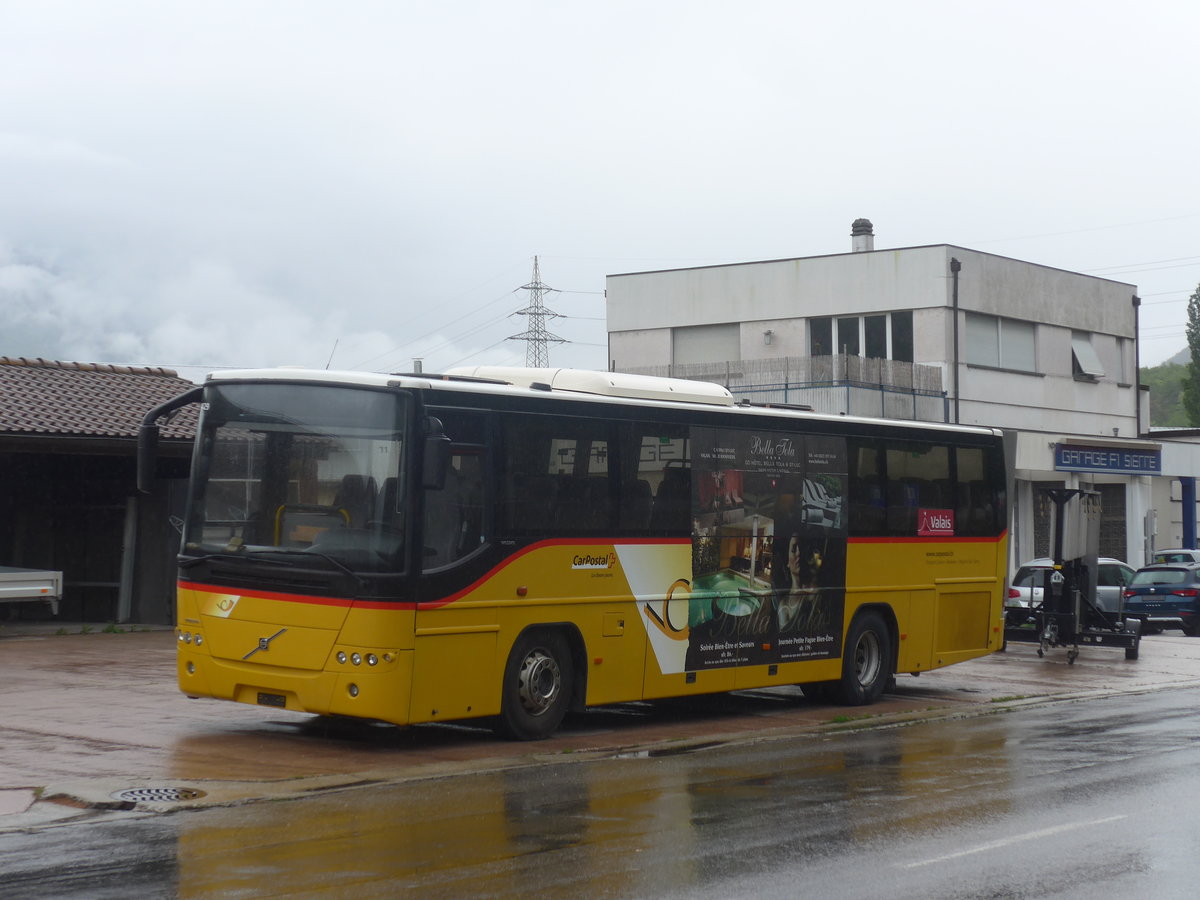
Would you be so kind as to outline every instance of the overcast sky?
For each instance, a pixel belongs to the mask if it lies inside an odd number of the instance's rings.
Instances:
[[[524,331],[533,257],[538,254],[549,307],[566,316],[547,325],[572,343],[551,346],[551,364],[605,368],[604,276],[629,271],[846,252],[853,219],[872,219],[878,248],[948,243],[1132,283],[1143,298],[1142,363],[1158,363],[1184,347],[1187,299],[1200,281],[1199,122],[1195,42],[1200,4],[1180,2],[759,2],[400,2],[268,0],[0,0],[0,355],[169,366],[189,374],[224,366],[293,365],[390,371],[489,363],[524,364],[525,345],[504,338]]]

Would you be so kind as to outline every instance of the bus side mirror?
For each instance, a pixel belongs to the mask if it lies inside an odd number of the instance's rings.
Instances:
[[[424,446],[422,478],[422,485],[425,489],[436,490],[444,489],[447,471],[450,461],[450,453],[451,439],[445,435],[441,421],[433,416],[426,419],[426,434]]]
[[[137,451],[137,490],[143,494],[152,494],[157,457],[159,426],[155,423],[141,425],[138,432]]]
[[[155,407],[147,412],[138,431],[137,450],[137,488],[140,493],[149,494],[153,491],[160,428],[157,420],[185,406],[202,401],[203,387],[196,387]]]

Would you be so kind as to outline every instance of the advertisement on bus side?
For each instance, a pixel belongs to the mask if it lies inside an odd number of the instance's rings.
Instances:
[[[692,559],[686,664],[688,670],[839,657],[844,601],[846,550],[846,444],[843,438],[694,427],[691,431],[693,516]]]

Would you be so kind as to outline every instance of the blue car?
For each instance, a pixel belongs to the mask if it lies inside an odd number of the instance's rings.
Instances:
[[[1141,619],[1143,623],[1143,633],[1159,631],[1165,628],[1180,628],[1186,635],[1195,636],[1200,634],[1200,563],[1182,562],[1155,564],[1138,569],[1123,593],[1125,617]]]

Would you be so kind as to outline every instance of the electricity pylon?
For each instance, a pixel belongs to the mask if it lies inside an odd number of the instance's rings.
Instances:
[[[529,316],[529,326],[526,331],[509,337],[510,340],[527,340],[526,365],[533,368],[545,368],[549,366],[548,342],[564,343],[566,340],[546,330],[545,323],[546,318],[557,318],[561,315],[543,305],[543,294],[555,290],[541,282],[538,257],[534,256],[532,281],[518,289],[530,291],[530,301],[528,306],[513,314]]]

